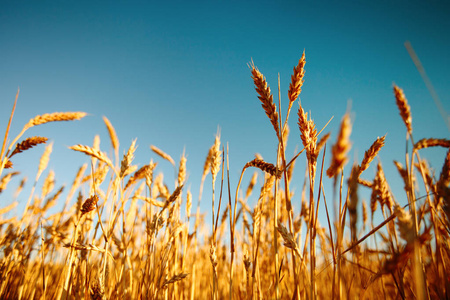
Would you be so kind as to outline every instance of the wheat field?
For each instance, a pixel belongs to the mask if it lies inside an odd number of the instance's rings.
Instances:
[[[19,93],[16,97],[2,145],[0,175],[0,193],[7,189],[12,177],[20,176],[14,165],[15,156],[34,147],[45,147],[33,185],[22,214],[12,216],[8,213],[19,204],[16,200],[0,210],[0,299],[390,299],[444,299],[450,297],[450,153],[448,149],[442,169],[432,170],[420,154],[422,149],[430,147],[450,148],[450,140],[432,137],[415,141],[413,137],[413,121],[407,99],[402,89],[394,85],[392,95],[404,124],[406,151],[398,154],[399,160],[394,162],[402,181],[407,205],[399,205],[393,196],[378,155],[385,143],[385,136],[375,138],[360,162],[350,164],[348,154],[351,147],[352,122],[349,112],[342,116],[335,141],[330,140],[331,127],[318,128],[299,101],[305,74],[305,53],[293,69],[288,92],[288,108],[283,116],[265,77],[252,62],[249,66],[257,97],[273,128],[277,141],[277,160],[269,162],[258,156],[242,166],[240,178],[230,178],[227,144],[217,134],[205,159],[200,187],[187,187],[186,155],[183,151],[178,163],[163,150],[153,145],[149,164],[139,167],[133,163],[137,139],[126,149],[119,149],[119,137],[108,118],[103,119],[109,134],[110,149],[99,149],[99,138],[91,145],[74,145],[69,148],[87,160],[73,175],[73,184],[64,191],[55,185],[55,173],[50,171],[45,178],[39,178],[47,168],[52,146],[47,137],[24,137],[29,128],[52,122],[81,120],[87,114],[83,112],[50,113],[33,117],[10,143],[9,131]],[[172,165],[176,176],[174,188],[170,190],[166,181],[174,174],[156,175],[159,161]],[[294,183],[292,176],[298,158],[307,161],[304,180]],[[289,131],[296,132],[291,138],[303,148],[293,157],[286,156]],[[426,197],[416,197],[418,182],[426,188]],[[371,194],[367,203],[357,193],[363,189]],[[297,128],[288,129],[288,118],[296,118]],[[326,212],[326,223],[319,223],[319,209]],[[325,195],[324,183],[330,184],[334,195]],[[365,172],[371,164],[377,170],[374,177]],[[295,214],[292,201],[298,201],[302,211]],[[211,189],[211,198],[202,198],[203,189]],[[211,211],[200,211],[200,203],[207,203]],[[190,189],[200,190],[198,199],[193,199]],[[252,174],[250,182],[242,182],[245,173]],[[62,210],[53,210],[55,203],[64,203]],[[23,187],[23,181],[14,192],[17,196]],[[302,196],[293,198],[295,186]],[[383,220],[374,218],[374,212],[381,213]],[[326,155],[330,155],[330,165],[324,165]],[[238,182],[236,190],[230,190],[231,183]]]

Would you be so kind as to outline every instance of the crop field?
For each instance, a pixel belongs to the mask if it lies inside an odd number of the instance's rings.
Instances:
[[[265,77],[253,63],[249,63],[249,72],[255,88],[255,101],[259,100],[276,137],[277,161],[267,161],[258,155],[240,168],[240,178],[230,178],[228,144],[217,134],[205,159],[200,186],[188,186],[186,164],[188,157],[180,148],[181,159],[177,162],[163,150],[153,145],[148,164],[138,167],[134,162],[137,139],[126,149],[119,149],[119,138],[112,123],[104,117],[110,140],[100,149],[98,139],[91,145],[77,144],[69,147],[87,161],[72,175],[73,184],[64,188],[55,185],[55,173],[47,170],[52,145],[45,136],[27,137],[27,129],[51,122],[67,121],[77,122],[89,112],[57,112],[32,117],[17,136],[10,136],[10,126],[19,97],[17,93],[2,144],[0,174],[0,193],[15,187],[10,205],[0,205],[0,299],[448,299],[450,295],[450,153],[450,140],[432,137],[416,140],[413,136],[413,120],[406,92],[394,84],[392,98],[397,105],[405,134],[405,152],[396,154],[400,161],[395,161],[407,204],[401,206],[394,198],[378,155],[385,144],[385,136],[373,138],[373,144],[366,150],[363,158],[354,163],[350,157],[352,122],[350,113],[337,117],[336,139],[331,138],[329,124],[319,129],[299,100],[305,75],[305,53],[293,70],[287,94],[286,110],[281,114],[278,92],[272,91]],[[13,177],[21,176],[14,163],[17,156],[36,147],[45,148],[29,195],[20,194],[24,181],[16,187],[8,185]],[[440,169],[431,169],[421,150],[430,147],[444,147],[448,152]],[[292,181],[292,174],[299,159],[307,162],[302,181]],[[302,145],[295,156],[288,155],[285,150],[289,138]],[[161,174],[158,170],[160,163],[173,165],[176,180],[173,185],[174,174]],[[10,213],[18,204],[19,194],[24,208],[17,214]],[[418,184],[426,190],[425,196],[416,196]],[[294,212],[292,202],[300,200],[301,211]],[[371,195],[367,201],[358,196],[362,190]],[[288,128],[287,120],[295,118],[296,128]],[[62,210],[54,210],[55,203],[63,203]],[[319,211],[325,213],[324,222],[319,222]],[[370,166],[376,169],[375,176],[366,171]],[[211,209],[202,212],[200,203]],[[190,190],[200,191],[195,199]],[[206,188],[210,196],[201,197]],[[324,164],[326,156],[331,163]],[[324,184],[331,192],[326,194]],[[374,218],[375,212],[383,218]]]

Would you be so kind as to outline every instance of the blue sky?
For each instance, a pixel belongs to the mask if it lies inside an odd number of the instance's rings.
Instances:
[[[10,1],[0,3],[0,95],[2,103],[0,130],[4,133],[17,88],[21,90],[11,130],[11,140],[29,119],[36,115],[58,111],[85,111],[90,115],[78,122],[48,124],[31,129],[25,136],[44,135],[54,142],[49,168],[55,170],[57,188],[62,184],[70,185],[79,166],[89,160],[85,156],[66,148],[77,143],[91,145],[95,135],[100,134],[102,151],[110,152],[110,142],[101,116],[107,116],[116,129],[121,144],[120,155],[125,152],[133,139],[137,138],[136,162],[142,166],[152,158],[160,163],[157,168],[164,173],[169,186],[173,184],[173,169],[150,151],[149,146],[154,145],[168,153],[178,162],[184,148],[187,155],[188,183],[196,200],[204,160],[219,125],[223,142],[229,142],[231,183],[234,190],[243,165],[259,152],[268,162],[274,162],[276,155],[276,137],[256,95],[247,64],[252,60],[267,79],[275,96],[277,92],[277,75],[281,76],[282,111],[286,110],[287,92],[292,70],[305,50],[306,55],[305,82],[300,97],[305,110],[310,111],[317,127],[322,128],[330,118],[335,118],[325,131],[333,132],[328,149],[335,140],[341,118],[350,104],[353,124],[351,161],[362,159],[364,152],[376,138],[387,133],[386,145],[379,154],[397,201],[406,203],[400,180],[391,160],[404,161],[405,129],[398,112],[392,90],[393,82],[403,88],[412,110],[414,139],[418,140],[424,137],[448,138],[449,132],[404,46],[405,41],[410,41],[425,68],[446,110],[450,112],[450,58],[448,54],[450,47],[450,5],[445,1],[289,1],[139,1],[94,2],[44,1],[35,2]],[[40,146],[14,158],[15,168],[29,178],[28,187],[32,184],[44,146]],[[287,153],[290,157],[301,144],[295,106],[289,122],[291,131]],[[439,173],[444,159],[445,150],[424,150],[423,155]],[[298,209],[304,170],[304,158],[297,163],[294,206]],[[210,212],[210,179],[206,183],[202,211]],[[12,201],[8,192],[0,195],[3,207]],[[371,167],[362,177],[372,179],[375,172]],[[9,184],[12,191],[20,181],[17,177]],[[19,201],[25,202],[29,194],[23,192]],[[244,179],[245,187],[251,175],[250,171]]]

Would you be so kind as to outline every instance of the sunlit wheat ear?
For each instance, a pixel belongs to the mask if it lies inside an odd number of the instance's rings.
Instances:
[[[442,147],[446,148],[450,148],[450,140],[446,139],[426,138],[420,140],[414,145],[414,149],[419,150],[424,148],[435,147],[439,146]]]
[[[262,104],[263,108],[270,120],[276,132],[278,139],[280,139],[280,134],[278,124],[278,114],[275,105],[273,101],[273,96],[269,87],[263,75],[255,66],[252,61],[252,64],[248,66],[251,68],[252,78],[255,85],[255,89],[258,94],[258,97]]]
[[[402,89],[395,85],[394,86],[393,88],[394,92],[397,106],[399,109],[400,114],[406,126],[408,134],[411,135],[412,133],[412,119],[410,109],[410,107]]]
[[[42,191],[41,198],[45,198],[48,194],[52,192],[53,189],[55,184],[55,174],[53,170],[50,170],[48,173],[47,177],[46,177],[42,186]]]
[[[94,195],[87,199],[86,199],[81,208],[80,211],[82,215],[86,214],[92,211],[96,208],[97,203],[99,199],[97,195]]]
[[[387,206],[391,212],[394,205],[394,202],[391,196],[388,184],[385,177],[383,169],[380,162],[377,167],[377,172],[375,178],[373,182],[371,198],[371,208],[374,207],[376,208],[376,202],[379,202],[383,206]],[[373,208],[372,214],[374,210]]]
[[[187,161],[184,150],[183,153],[180,159],[177,179],[178,185],[183,185],[186,179],[186,163]]]
[[[25,130],[34,126],[51,122],[60,121],[64,121],[79,120],[87,115],[86,113],[82,112],[56,112],[54,113],[39,115],[29,120],[29,122],[24,126],[24,130]]]
[[[212,264],[214,274],[217,274],[217,264],[218,266],[216,251],[216,247],[213,245],[211,245],[211,248],[209,250],[209,258],[211,262],[211,266]]]
[[[373,184],[373,183],[368,180],[364,179],[358,177],[358,183],[369,188],[372,188]]]
[[[181,274],[174,275],[173,277],[169,279],[164,281],[161,287],[163,289],[167,289],[169,284],[172,284],[185,278],[190,274],[185,273],[181,273]]]
[[[289,232],[288,231],[284,225],[280,223],[279,225],[278,223],[277,230],[278,232],[282,237],[284,241],[284,246],[293,250],[296,255],[301,258],[302,257],[298,247],[294,239],[293,235]]]
[[[17,172],[10,172],[12,173],[5,174],[0,180],[0,193],[4,190],[5,190],[8,184],[12,178],[13,177],[21,173]]]
[[[119,147],[119,141],[115,130],[111,123],[107,117],[103,116],[103,120],[107,128],[110,138],[112,146],[115,151],[117,151]]]
[[[409,190],[409,182],[408,173],[406,169],[404,167],[400,162],[394,160],[394,163],[399,173],[403,180],[404,184],[404,190],[407,191]]]
[[[157,165],[152,163],[154,162],[150,162],[150,164],[144,166],[137,170],[129,179],[124,189],[126,190],[127,189],[134,183],[141,179],[146,177],[148,173],[152,177],[153,168]],[[149,178],[150,182],[152,181],[152,178]]]
[[[179,186],[178,186],[173,193],[169,196],[164,205],[163,210],[164,210],[173,202],[180,196],[183,186],[183,185]]]
[[[397,217],[397,223],[400,234],[400,237],[406,241],[407,243],[411,242],[414,238],[414,235],[413,222],[411,214],[403,209],[402,207],[397,204],[395,204],[394,208],[394,212]]]
[[[20,153],[33,147],[39,144],[45,143],[48,139],[45,137],[31,137],[26,139],[21,142],[16,144],[16,146],[13,151],[9,156],[9,158],[10,158],[15,155],[15,154]]]
[[[155,146],[151,145],[150,147],[153,152],[154,152],[162,158],[168,161],[175,167],[175,162],[172,157],[160,149]]]
[[[204,164],[203,169],[202,178],[205,178],[208,174],[209,173],[211,168],[210,163],[211,165],[211,159],[213,152],[213,145],[209,150],[206,158]]]
[[[257,181],[258,172],[257,174],[256,170],[253,174],[249,184],[246,191],[245,195],[245,199],[247,199],[252,193],[254,187]]]
[[[321,150],[328,140],[331,134],[332,133],[328,133],[324,135],[323,135],[317,143],[316,150],[316,156],[318,156],[320,150]]]
[[[45,149],[43,154],[40,159],[38,170],[38,172],[36,176],[36,180],[39,178],[42,173],[47,167],[49,160],[49,158],[53,148],[53,142],[49,144],[48,144]]]
[[[124,156],[121,162],[121,165],[119,177],[124,177],[129,171],[130,165],[134,158],[134,153],[136,149],[136,139],[134,139],[130,147],[127,152]]]
[[[276,177],[281,179],[282,171],[277,168],[277,167],[270,163],[265,162],[259,159],[254,159],[253,161],[247,162],[243,169],[245,169],[249,167],[256,167],[267,173],[271,174],[271,175]]]
[[[251,268],[250,270],[251,266],[251,262],[250,258],[251,259],[247,248],[244,252],[243,259],[244,267],[246,271],[247,274],[250,274]]]
[[[365,153],[362,161],[360,166],[359,173],[360,174],[367,169],[372,161],[377,155],[380,150],[384,145],[385,143],[385,139],[386,135],[378,139],[377,137],[377,139]]]
[[[220,149],[220,143],[221,145],[220,139],[220,135],[221,134],[217,133],[214,144],[211,148],[211,153],[209,165],[210,165],[210,170],[213,180],[214,183],[215,181],[216,177],[220,169],[222,152]]]
[[[96,158],[105,163],[113,170],[115,170],[115,169],[111,161],[106,154],[100,151],[95,149],[88,146],[80,145],[75,145],[68,148],[71,149],[75,151],[81,152],[92,157]]]
[[[299,61],[297,66],[293,68],[293,75],[291,75],[291,81],[288,92],[288,96],[289,100],[291,103],[295,101],[301,92],[301,88],[303,84],[304,80],[303,79],[305,73],[304,68],[306,62],[305,59],[305,52],[303,52],[302,56]]]
[[[349,138],[351,133],[351,126],[350,117],[348,113],[344,115],[341,123],[340,130],[337,141],[332,148],[332,161],[330,166],[327,171],[327,177],[334,177],[341,172],[344,166],[348,159],[347,154],[351,147]]]
[[[190,214],[192,206],[192,194],[190,190],[188,190],[186,194],[186,208],[185,206],[186,217],[190,218]]]
[[[300,131],[301,135],[300,136],[302,140],[303,145],[306,149],[308,161],[315,163],[317,158],[316,153],[318,154],[316,150],[317,136],[317,130],[315,129],[315,125],[313,121],[308,119],[308,113],[305,113],[300,103],[298,111],[298,124]]]
[[[8,157],[4,157],[4,159],[6,162],[4,164],[4,169],[9,169],[13,168],[13,164],[9,159]]]

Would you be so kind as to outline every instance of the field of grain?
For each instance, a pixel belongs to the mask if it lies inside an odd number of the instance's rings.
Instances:
[[[359,163],[349,164],[352,124],[349,112],[342,117],[336,140],[330,140],[329,127],[318,128],[298,100],[304,79],[305,54],[293,69],[288,92],[288,108],[283,116],[264,76],[252,62],[249,67],[257,95],[278,139],[277,161],[266,161],[260,156],[242,166],[241,178],[230,178],[227,146],[218,133],[205,159],[200,187],[186,187],[186,156],[184,152],[178,163],[161,149],[152,146],[153,160],[139,168],[133,163],[136,140],[126,149],[119,149],[119,139],[111,122],[103,118],[109,133],[111,149],[99,149],[99,140],[92,145],[74,145],[69,148],[85,156],[88,162],[80,167],[67,193],[54,185],[55,175],[51,170],[45,178],[40,178],[47,166],[52,148],[46,137],[25,137],[29,128],[51,122],[79,120],[85,116],[84,112],[51,113],[33,117],[13,139],[9,135],[11,119],[7,127],[1,150],[0,192],[4,191],[12,177],[20,176],[14,165],[15,156],[34,147],[45,147],[23,214],[11,216],[7,213],[19,203],[0,208],[0,299],[391,299],[444,299],[450,297],[450,187],[450,150],[443,159],[442,170],[431,170],[420,150],[430,147],[450,148],[450,140],[431,137],[415,141],[410,107],[402,89],[394,85],[392,99],[397,105],[404,124],[406,152],[397,154],[402,161],[394,161],[403,182],[408,205],[402,206],[395,201],[377,155],[385,143],[385,137],[375,137]],[[172,165],[176,173],[175,187],[170,191],[166,181],[174,176],[152,176],[158,167],[156,159]],[[292,174],[298,158],[308,161],[303,182],[292,182]],[[292,140],[300,137],[303,148],[293,157],[287,156],[285,148],[290,130]],[[301,211],[294,214],[291,191],[295,188],[301,195]],[[360,188],[371,192],[367,203],[357,196]],[[426,188],[426,197],[416,197],[416,188],[419,183]],[[287,121],[294,114],[299,128],[288,129]],[[372,164],[377,165],[375,178],[364,172]],[[318,216],[319,208],[326,213],[326,224],[320,224]],[[324,193],[324,182],[331,184],[332,196]],[[211,211],[200,211],[200,202],[207,202]],[[211,189],[211,198],[202,198],[203,189]],[[252,174],[250,182],[241,182],[245,172]],[[60,212],[52,209],[56,202],[65,204]],[[193,199],[190,189],[200,190],[198,199]],[[330,155],[332,164],[324,165],[324,155]],[[230,181],[239,183],[236,190],[230,190]],[[383,219],[373,219],[376,211],[381,212]],[[249,206],[250,197],[256,205]]]

